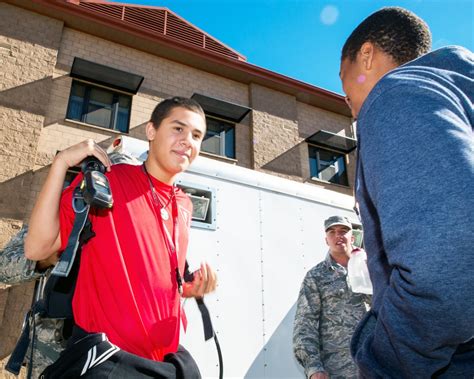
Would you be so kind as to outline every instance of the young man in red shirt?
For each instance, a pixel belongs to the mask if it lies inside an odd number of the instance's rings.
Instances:
[[[76,326],[68,346],[77,353],[78,343],[88,338],[109,341],[106,347],[93,352],[95,359],[87,359],[87,354],[74,359],[72,364],[62,364],[65,371],[54,375],[75,376],[71,370],[79,370],[82,376],[101,377],[113,372],[131,377],[172,377],[176,375],[174,365],[162,362],[167,354],[177,353],[181,321],[185,327],[185,319],[181,306],[181,297],[200,297],[216,288],[215,272],[206,264],[202,264],[192,283],[182,283],[192,211],[192,205],[188,197],[173,185],[177,175],[187,169],[199,153],[201,144],[206,132],[205,115],[198,103],[190,99],[175,97],[164,101],[157,105],[146,127],[149,149],[148,158],[142,166],[120,164],[112,166],[106,152],[92,140],[85,141],[62,151],[55,157],[48,176],[31,215],[29,231],[25,241],[25,255],[31,260],[44,260],[65,250],[75,215],[72,206],[72,195],[81,175],[63,192],[62,188],[67,169],[77,165],[88,156],[96,156],[107,168],[107,175],[114,200],[113,209],[92,209],[89,215],[95,236],[82,247],[81,263],[72,305]]]

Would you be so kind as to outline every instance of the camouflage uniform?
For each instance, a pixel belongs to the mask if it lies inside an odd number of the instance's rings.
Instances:
[[[40,277],[42,274],[35,272],[36,262],[26,259],[23,249],[23,241],[28,229],[25,224],[20,231],[12,238],[0,253],[0,283],[13,285],[14,284],[18,284],[33,280]]]
[[[371,296],[352,292],[349,288],[346,280],[348,271],[342,266],[336,263],[328,253],[325,260],[314,267],[306,274],[300,290],[294,323],[293,342],[294,353],[297,360],[304,368],[305,374],[308,378],[316,372],[325,372],[332,378],[357,378],[357,369],[350,355],[350,340],[356,326],[367,310],[371,300]]]
[[[55,362],[66,346],[66,342],[62,336],[62,329],[65,321],[58,319],[37,318],[36,331],[36,340],[35,338],[33,353],[32,378],[39,378],[41,373],[45,370],[45,368]],[[26,358],[28,365],[31,357],[31,345],[30,343]]]
[[[28,229],[25,224],[20,232],[14,236],[0,253],[0,283],[4,284],[15,285],[30,281],[35,280],[46,274],[35,271],[36,266],[36,262],[26,259],[24,254],[23,241]],[[44,369],[58,358],[59,354],[65,347],[65,342],[62,337],[63,320],[57,320],[42,318],[36,315],[36,332],[35,347],[33,350],[33,356],[32,377],[37,378]],[[30,344],[26,358],[28,363],[31,356],[31,346]]]

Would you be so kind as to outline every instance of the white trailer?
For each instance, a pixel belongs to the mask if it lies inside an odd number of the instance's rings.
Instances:
[[[292,331],[297,297],[302,280],[309,269],[325,258],[327,247],[324,239],[323,220],[337,213],[357,222],[353,209],[354,201],[352,197],[327,190],[308,184],[300,183],[199,156],[187,172],[180,174],[177,184],[192,194],[197,209],[196,218],[192,225],[188,255],[191,271],[199,267],[200,262],[205,260],[217,271],[219,284],[216,292],[205,297],[223,354],[225,378],[304,378],[303,370],[294,359],[292,349]],[[187,300],[184,305],[188,321],[188,331],[182,334],[181,342],[194,356],[204,378],[217,378],[219,373],[218,360],[215,344],[210,340],[205,343],[201,317],[194,300]],[[117,148],[144,160],[148,147],[148,142],[123,137]]]

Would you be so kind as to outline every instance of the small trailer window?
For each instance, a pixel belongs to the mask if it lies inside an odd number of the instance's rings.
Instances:
[[[214,230],[216,229],[216,200],[215,189],[210,187],[193,184],[183,181],[177,181],[177,186],[183,190],[190,198],[193,204],[192,227]]]

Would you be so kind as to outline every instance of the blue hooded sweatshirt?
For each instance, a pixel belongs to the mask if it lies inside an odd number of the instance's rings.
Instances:
[[[364,231],[369,270],[374,289],[373,308],[359,325],[352,339],[351,351],[363,377],[372,378],[474,378],[474,146],[473,123],[474,58],[472,52],[460,47],[451,46],[431,52],[388,73],[378,82],[364,102],[357,121],[359,151],[356,181],[356,199],[359,205]]]

